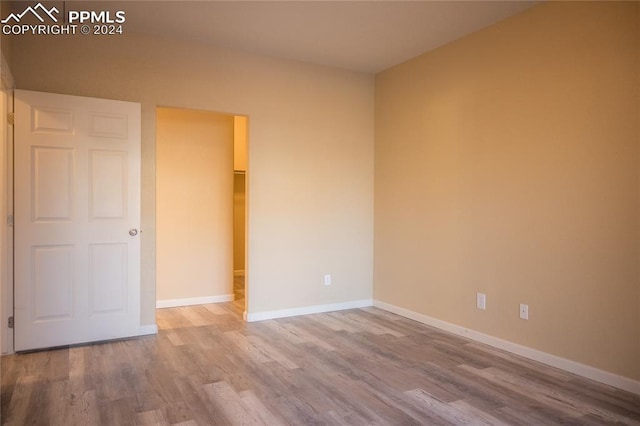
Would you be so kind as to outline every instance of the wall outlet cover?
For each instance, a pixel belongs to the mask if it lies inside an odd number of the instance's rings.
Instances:
[[[526,320],[528,320],[528,305],[526,304],[520,304],[520,318]]]
[[[477,293],[477,304],[476,304],[478,309],[485,310],[486,308],[486,294],[482,293]]]

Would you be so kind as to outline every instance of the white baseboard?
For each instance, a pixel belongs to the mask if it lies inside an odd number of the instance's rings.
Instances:
[[[234,270],[234,276],[244,276],[245,274],[245,270]]]
[[[213,296],[190,298],[177,299],[163,300],[157,300],[156,304],[156,308],[165,308],[205,304],[227,302],[234,300],[234,294],[229,294],[227,295]]]
[[[157,334],[158,332],[158,328],[157,324],[151,324],[149,325],[141,325],[139,329],[139,336],[150,335]]]
[[[261,312],[247,313],[245,318],[247,322],[252,322],[287,317],[327,312],[366,307],[372,306],[372,299],[364,299],[362,300],[358,300],[331,304],[308,306],[304,307]]]
[[[530,359],[554,367],[621,389],[640,395],[640,381],[635,380],[612,373],[587,365],[551,354],[472,330],[403,308],[374,299],[373,306],[448,332],[468,338]]]

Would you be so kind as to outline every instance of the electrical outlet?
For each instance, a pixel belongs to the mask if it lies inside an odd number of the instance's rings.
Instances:
[[[324,285],[326,286],[331,285],[331,275],[329,274],[325,274],[324,277]]]
[[[483,310],[487,309],[486,308],[486,294],[482,293],[477,293],[477,308]]]
[[[520,304],[520,311],[519,309],[521,319],[528,320],[528,305],[526,304]]]

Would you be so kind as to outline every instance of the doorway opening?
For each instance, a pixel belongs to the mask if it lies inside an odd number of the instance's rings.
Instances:
[[[246,306],[246,243],[246,183],[247,161],[248,119],[244,116],[234,116],[234,173],[233,196],[233,246],[234,282],[233,292],[236,305],[243,313],[247,311]]]
[[[229,302],[237,313],[242,314],[246,309],[246,251],[245,246],[246,230],[247,117],[207,111],[159,107],[156,111],[156,146],[157,150],[156,189],[156,300],[156,308],[164,308]]]

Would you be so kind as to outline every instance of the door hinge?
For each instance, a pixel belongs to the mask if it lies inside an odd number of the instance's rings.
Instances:
[[[14,125],[15,123],[15,113],[11,112],[7,114],[7,121],[9,125]]]
[[[8,215],[7,218],[7,224],[9,227],[13,227],[14,223],[14,216],[12,215]]]
[[[13,330],[14,326],[14,317],[12,316],[11,315],[8,319],[8,328],[12,328]]]

